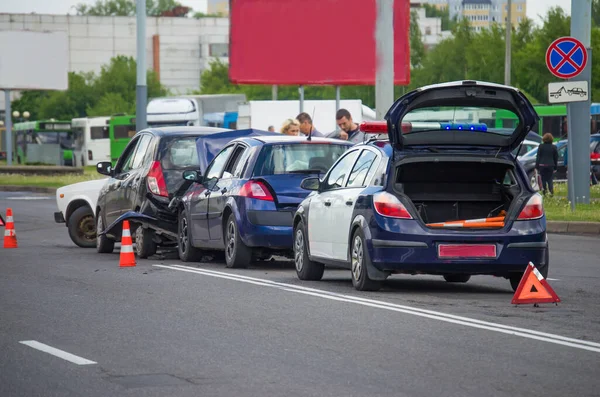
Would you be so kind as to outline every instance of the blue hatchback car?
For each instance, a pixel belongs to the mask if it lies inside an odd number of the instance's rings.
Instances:
[[[511,153],[521,143],[539,118],[526,97],[515,88],[490,83],[459,81],[420,88],[399,98],[386,114],[386,122],[364,123],[360,127],[366,132],[388,133],[388,140],[375,140],[354,146],[339,159],[322,179],[314,177],[305,179],[301,187],[314,191],[300,205],[294,217],[294,259],[298,278],[305,280],[320,280],[326,266],[349,268],[354,286],[359,290],[378,290],[385,279],[393,273],[442,275],[448,282],[467,282],[472,275],[491,275],[508,278],[515,290],[528,263],[532,262],[545,277],[548,273],[549,253],[542,197],[531,188],[523,168]],[[514,129],[494,128],[497,109],[511,110],[519,121]]]
[[[184,261],[198,261],[203,250],[225,250],[226,267],[246,267],[253,258],[265,258],[276,252],[291,255],[293,238],[292,220],[298,205],[310,192],[300,187],[302,180],[309,176],[318,176],[325,173],[331,166],[352,144],[344,141],[322,138],[291,137],[278,134],[274,136],[265,135],[236,139],[222,149],[215,157],[202,176],[196,171],[184,171],[184,178],[195,182],[182,197],[178,218],[178,247],[180,259]]]

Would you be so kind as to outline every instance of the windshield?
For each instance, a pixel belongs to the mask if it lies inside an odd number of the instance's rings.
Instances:
[[[265,145],[263,148],[255,169],[254,175],[273,175],[291,173],[325,173],[340,156],[348,149],[348,145],[300,143],[283,145],[285,144]]]
[[[467,107],[435,106],[414,109],[406,114],[402,120],[402,131],[403,135],[409,135],[432,131],[466,131],[471,132],[475,135],[487,135],[491,134],[505,136],[510,136],[518,126],[518,116],[514,113],[505,109],[489,107]],[[504,127],[503,119],[507,117],[515,120],[514,124],[510,127]],[[502,119],[497,117],[497,113],[501,113]]]

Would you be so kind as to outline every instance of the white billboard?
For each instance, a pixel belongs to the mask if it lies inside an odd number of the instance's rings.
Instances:
[[[0,90],[28,90],[32,89],[45,90],[66,90],[68,86],[68,67],[69,63],[68,40],[67,32],[2,31],[0,31],[0,83]]]

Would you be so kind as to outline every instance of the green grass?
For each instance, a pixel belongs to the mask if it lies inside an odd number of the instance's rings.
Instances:
[[[7,185],[30,186],[56,188],[75,183],[89,180],[105,178],[106,177],[96,172],[95,167],[84,167],[84,173],[76,175],[71,174],[65,175],[54,175],[50,176],[44,175],[7,174],[0,174],[0,185]]]
[[[559,196],[566,197],[568,196],[568,192],[567,183],[561,183],[563,182],[559,183],[555,183],[554,186],[554,192],[555,196]],[[600,184],[596,185],[590,186],[590,198],[600,198]]]
[[[570,221],[593,222],[600,222],[600,201],[592,201],[589,205],[582,204],[578,204],[575,212],[572,212],[570,202],[564,197],[544,197],[544,207],[547,219],[550,221]]]

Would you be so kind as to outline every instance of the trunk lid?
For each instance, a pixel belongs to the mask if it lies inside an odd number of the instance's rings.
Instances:
[[[478,147],[510,152],[519,146],[538,121],[539,117],[528,99],[517,88],[490,83],[471,81],[459,81],[422,87],[401,97],[394,103],[385,116],[390,141],[397,150],[413,149],[427,147],[447,148],[452,147]],[[512,113],[514,125],[508,125],[501,119],[496,117],[496,112]]]

